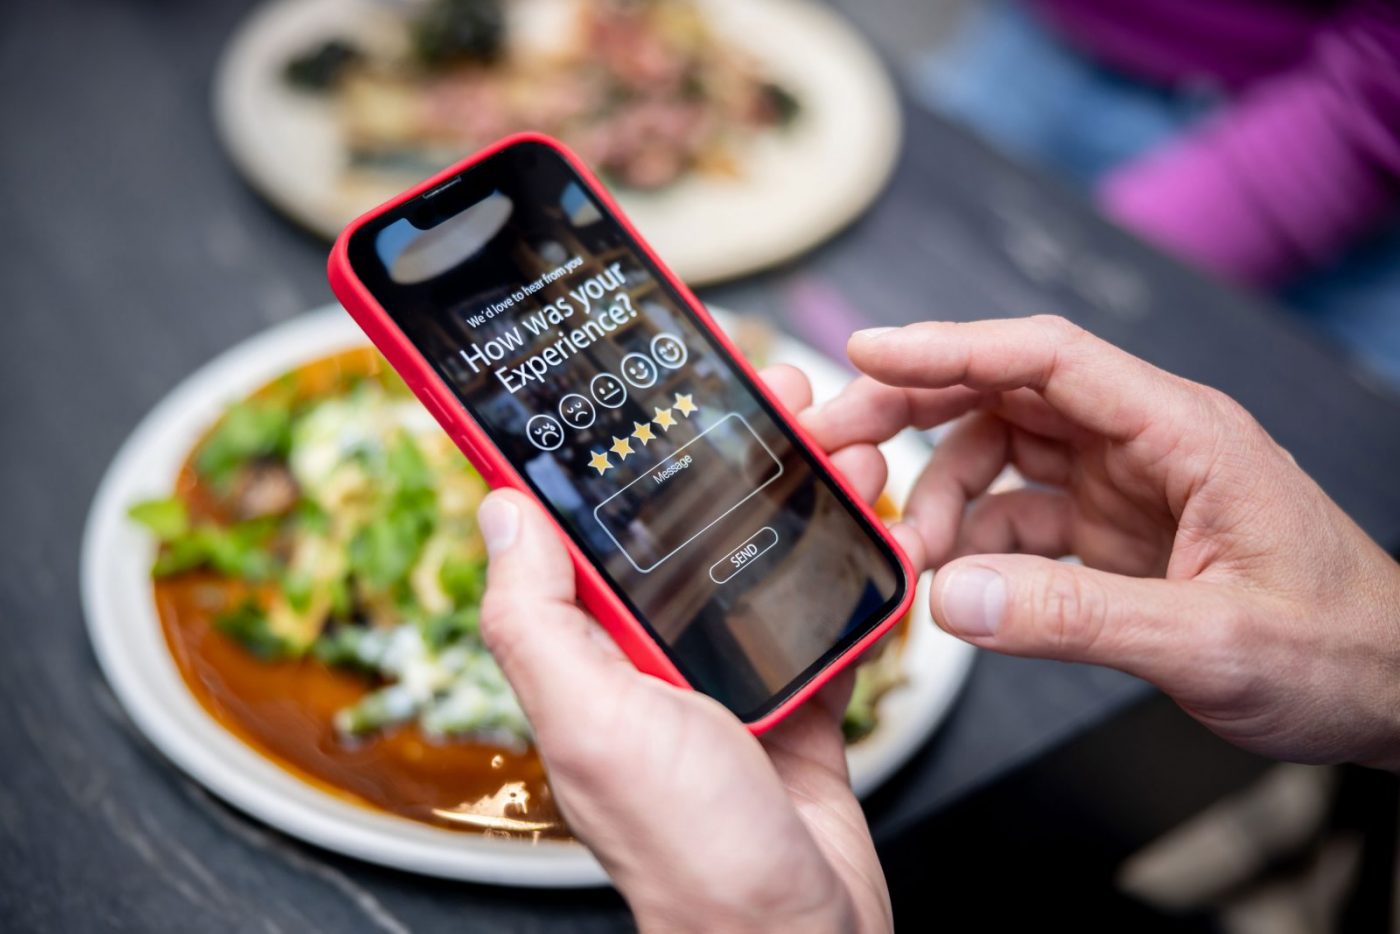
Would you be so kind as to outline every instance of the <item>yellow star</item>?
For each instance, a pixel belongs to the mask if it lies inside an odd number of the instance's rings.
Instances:
[[[624,460],[634,452],[629,441],[625,438],[618,439],[615,435],[610,450]]]
[[[634,432],[630,435],[636,438],[644,445],[655,438],[653,431],[648,423],[634,423]]]
[[[681,394],[677,393],[675,396],[675,408],[683,415],[688,418],[694,412],[698,410],[698,406],[695,405],[691,394]]]
[[[668,431],[669,428],[677,424],[672,412],[671,408],[662,409],[658,407],[655,410],[656,414],[653,420],[657,425]]]
[[[591,452],[591,457],[589,466],[595,469],[600,475],[613,466],[605,452]]]

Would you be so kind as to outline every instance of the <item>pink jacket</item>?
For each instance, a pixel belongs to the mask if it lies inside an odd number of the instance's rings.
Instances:
[[[1348,245],[1400,213],[1400,0],[1352,0],[1332,3],[1302,0],[1028,0],[1067,41],[1108,64],[1151,81],[1179,84],[1210,82],[1230,93],[1232,104],[1185,137],[1118,170],[1102,182],[1098,195],[1105,212],[1171,251],[1239,282],[1271,286],[1336,257]]]

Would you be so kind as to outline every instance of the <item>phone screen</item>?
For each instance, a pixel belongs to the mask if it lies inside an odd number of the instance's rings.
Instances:
[[[841,489],[828,478],[690,308],[561,155],[542,143],[508,147],[433,190],[363,225],[349,241],[350,261],[359,277],[694,686],[749,721],[760,718],[893,611],[906,587],[898,561]]]

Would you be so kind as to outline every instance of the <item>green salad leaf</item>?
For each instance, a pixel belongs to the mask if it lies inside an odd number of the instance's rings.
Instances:
[[[354,609],[349,578],[343,575],[329,582],[331,607],[330,611],[333,619],[340,620],[345,620],[350,617]]]
[[[215,626],[220,631],[238,642],[251,653],[265,660],[277,660],[296,656],[296,652],[287,642],[271,630],[267,617],[254,600],[246,600],[237,607],[216,617]]]
[[[386,472],[395,485],[395,495],[399,497],[414,496],[425,492],[432,493],[434,489],[433,473],[418,446],[407,432],[400,432],[386,450]]]
[[[305,614],[310,608],[316,581],[310,574],[300,571],[290,571],[283,575],[281,582],[281,587],[289,605],[296,613]]]
[[[424,642],[432,652],[441,652],[449,646],[466,639],[474,639],[479,637],[479,607],[475,605],[457,606],[451,611],[420,621],[420,631]]]
[[[167,540],[153,567],[153,574],[158,577],[168,576],[200,568],[206,568],[250,582],[261,582],[274,578],[280,563],[268,546],[277,526],[276,519],[261,518],[223,527],[206,523],[187,528],[181,535]]]
[[[365,524],[348,543],[348,558],[351,571],[373,590],[384,592],[392,591],[407,578],[430,529],[425,529],[422,519],[418,514],[389,511],[377,516]]]
[[[447,555],[439,571],[439,581],[445,593],[458,606],[469,605],[474,606],[478,604],[485,590],[486,561],[480,557],[469,557],[458,555]]]
[[[267,400],[246,400],[232,405],[214,431],[200,448],[195,461],[196,470],[216,486],[227,487],[238,469],[251,460],[264,457],[285,457],[290,447],[292,418],[292,410],[289,401]]]
[[[128,516],[145,527],[162,543],[170,542],[187,534],[190,526],[188,511],[183,501],[174,497],[151,499],[133,504],[128,510]]]
[[[350,540],[348,547],[349,565],[352,573],[373,591],[393,593],[404,585],[437,521],[436,497],[433,473],[409,434],[401,432],[385,450],[382,468],[383,475],[374,486],[390,491],[376,502],[373,514]]]
[[[331,524],[330,514],[311,497],[303,495],[294,506],[292,512],[292,518],[300,530],[312,535],[325,535],[329,533]]]
[[[312,647],[312,653],[314,657],[328,666],[359,671],[366,673],[375,673],[375,666],[364,657],[363,644],[365,637],[369,631],[367,627],[355,625],[340,625],[330,627],[320,635]]]

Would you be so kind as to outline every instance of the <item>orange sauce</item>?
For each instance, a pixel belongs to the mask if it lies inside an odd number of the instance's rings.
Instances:
[[[313,658],[272,662],[261,660],[214,627],[217,615],[238,605],[246,592],[245,585],[204,571],[155,580],[155,598],[165,637],[183,679],[206,711],[232,734],[292,774],[344,800],[441,827],[531,838],[568,836],[549,789],[542,764],[533,749],[515,750],[466,740],[434,741],[411,724],[362,740],[344,740],[333,727],[333,714],[373,689],[373,683],[361,676],[333,669]],[[290,389],[301,399],[336,392],[354,377],[382,377],[385,363],[370,349],[350,351],[317,361],[259,391],[258,395]],[[178,477],[177,492],[197,518],[221,519],[215,496],[201,484],[188,459]]]

